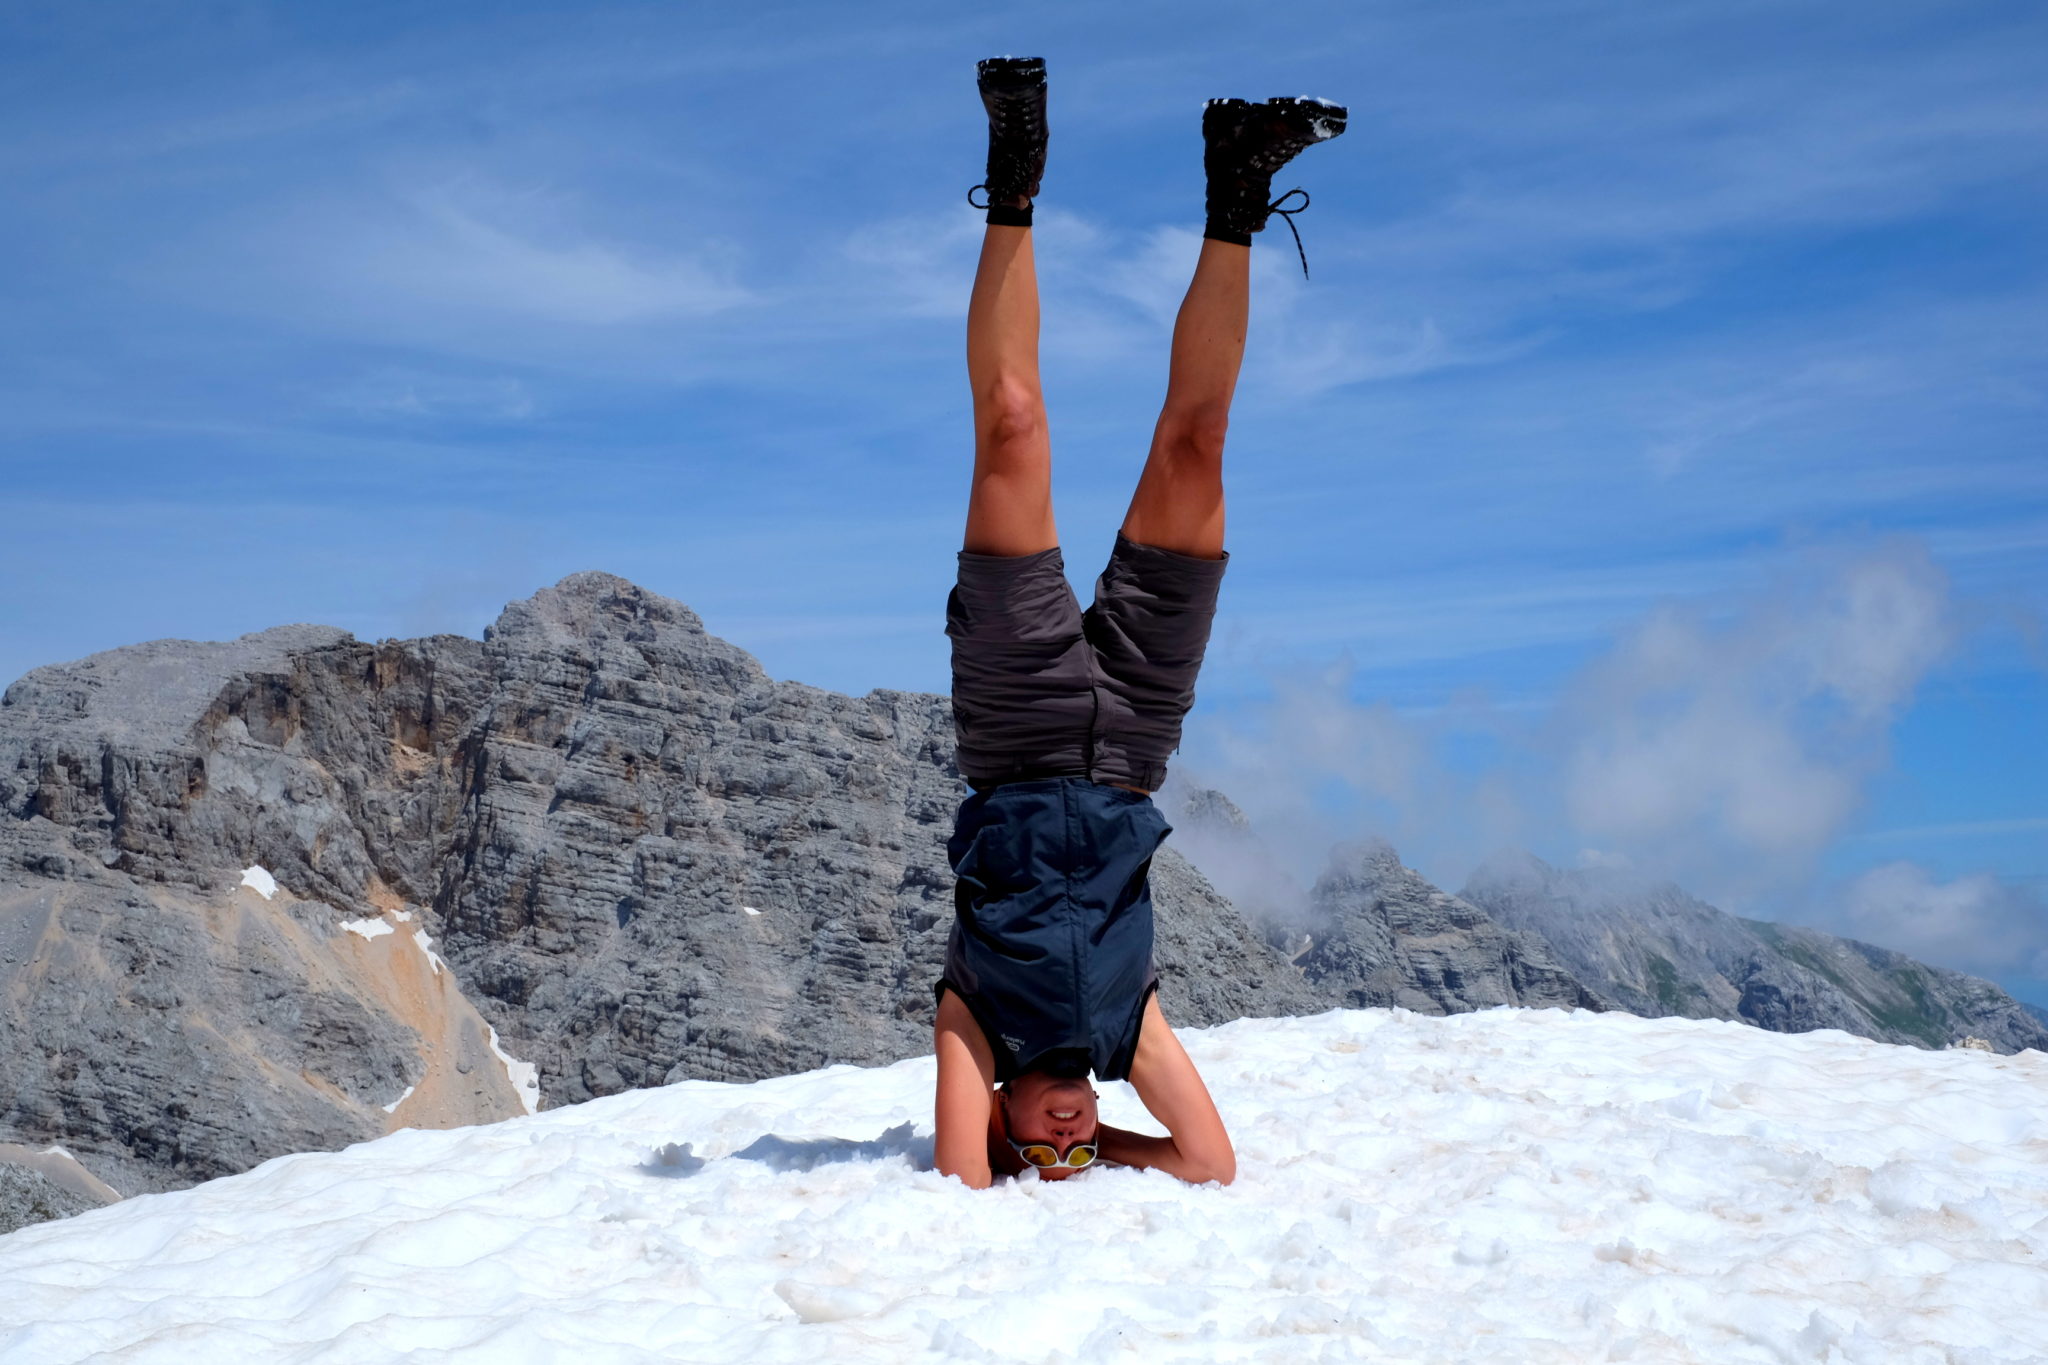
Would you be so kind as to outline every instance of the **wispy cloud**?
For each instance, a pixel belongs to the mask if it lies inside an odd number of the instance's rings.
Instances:
[[[1859,841],[1877,842],[1891,840],[1939,838],[1965,838],[2040,831],[2048,833],[2048,816],[2027,817],[1956,822],[1894,828],[1862,832],[1852,836]]]
[[[1894,541],[1796,556],[1760,587],[1718,598],[1664,603],[1628,627],[1540,711],[1506,712],[1475,694],[1424,715],[1357,695],[1358,679],[1349,667],[1275,676],[1271,700],[1203,718],[1190,732],[1189,763],[1199,777],[1235,795],[1264,831],[1285,831],[1297,875],[1307,877],[1333,838],[1371,828],[1452,880],[1493,847],[1518,842],[1587,849],[1681,878],[1712,894],[1745,898],[1802,885],[1856,812],[1870,782],[1885,769],[1891,724],[1956,636],[1947,578],[1918,542]]]
[[[2048,982],[2048,904],[2036,889],[2012,884],[1985,872],[1942,881],[1914,862],[1896,861],[1874,867],[1846,882],[1813,918],[1820,926],[1931,962],[1988,977],[2021,976]]]
[[[436,371],[383,368],[329,392],[325,399],[339,410],[375,417],[435,420],[453,418],[502,422],[527,420],[536,413],[536,404],[528,385],[512,376],[472,376]]]
[[[1836,836],[1855,808],[1861,787],[1883,762],[1888,724],[1952,639],[1947,583],[1922,546],[1903,540],[1799,576],[1786,575],[1767,597],[1749,603],[1730,621],[1696,608],[1664,607],[1632,631],[1576,686],[1568,711],[1561,789],[1574,828],[1665,867],[1708,853],[1719,864],[1756,859],[1767,881],[1783,876],[1787,858],[1799,870]]]
[[[437,341],[461,350],[519,350],[529,339],[569,331],[578,337],[701,318],[746,306],[756,297],[738,278],[734,262],[716,249],[645,251],[606,236],[572,195],[506,186],[465,175],[443,182],[405,186],[350,202],[313,201],[293,206],[241,236],[242,273],[217,275],[233,304],[382,341]],[[195,272],[211,273],[208,263],[194,261]]]

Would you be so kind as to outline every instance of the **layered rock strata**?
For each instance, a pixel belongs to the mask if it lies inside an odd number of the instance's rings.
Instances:
[[[769,678],[750,655],[708,634],[692,611],[606,574],[580,574],[507,609],[482,642],[450,636],[369,644],[327,627],[287,626],[222,644],[157,641],[30,673],[0,699],[0,1049],[0,1139],[63,1143],[124,1194],[193,1182],[293,1150],[333,1147],[403,1126],[473,1122],[684,1077],[747,1080],[833,1063],[890,1061],[928,1048],[932,997],[953,906],[944,843],[960,795],[945,697],[883,690],[856,698]],[[1319,998],[1171,848],[1154,862],[1164,1008],[1189,1025],[1319,1008]]]
[[[1445,893],[1402,864],[1396,852],[1383,841],[1368,841],[1340,846],[1310,893],[1310,905],[1320,932],[1298,962],[1307,980],[1348,1008],[1396,1006],[1427,1013],[1451,1013],[1503,1005],[1601,1010],[1609,1006],[1560,963],[1539,936],[1510,930],[1467,901]]]

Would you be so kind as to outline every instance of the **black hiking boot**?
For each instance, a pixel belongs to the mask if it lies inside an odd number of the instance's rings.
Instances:
[[[985,182],[973,188],[987,191],[988,224],[1030,227],[1033,201],[1038,192],[1044,168],[1047,140],[1045,66],[1043,58],[995,57],[978,62],[978,87],[989,118],[989,147]]]
[[[1205,237],[1249,247],[1251,235],[1263,230],[1271,213],[1280,212],[1293,228],[1291,215],[1308,205],[1306,192],[1292,189],[1277,202],[1270,197],[1273,174],[1310,145],[1336,137],[1346,129],[1347,111],[1343,106],[1315,99],[1280,97],[1256,104],[1240,99],[1209,100],[1203,114],[1207,187]],[[1281,206],[1294,194],[1302,195],[1301,205],[1291,209]]]

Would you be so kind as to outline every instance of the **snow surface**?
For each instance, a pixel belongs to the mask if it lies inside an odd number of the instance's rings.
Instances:
[[[689,1081],[449,1133],[407,1130],[336,1153],[294,1155],[183,1192],[145,1196],[0,1239],[0,1358],[14,1365],[80,1361],[875,1362],[923,1361],[1634,1362],[2039,1363],[2048,1319],[2048,1056],[1914,1051],[1830,1032],[1785,1036],[1730,1023],[1507,1009],[1437,1019],[1394,1010],[1248,1022],[1184,1034],[1238,1140],[1241,1174],[1233,1187],[1188,1187],[1160,1173],[1102,1169],[1062,1183],[1023,1181],[976,1193],[929,1170],[931,1061],[832,1069],[743,1086]],[[1101,1086],[1110,1122],[1144,1123],[1127,1087]]]
[[[277,884],[272,874],[260,865],[253,865],[243,870],[238,886],[250,887],[267,900],[272,899],[277,891]]]

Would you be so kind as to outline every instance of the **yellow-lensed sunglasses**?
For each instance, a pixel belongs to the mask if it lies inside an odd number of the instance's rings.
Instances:
[[[1063,1154],[1050,1144],[1038,1143],[1021,1143],[1009,1138],[1011,1146],[1026,1163],[1039,1168],[1065,1167],[1079,1169],[1090,1165],[1097,1159],[1097,1145],[1093,1143],[1077,1143]]]

